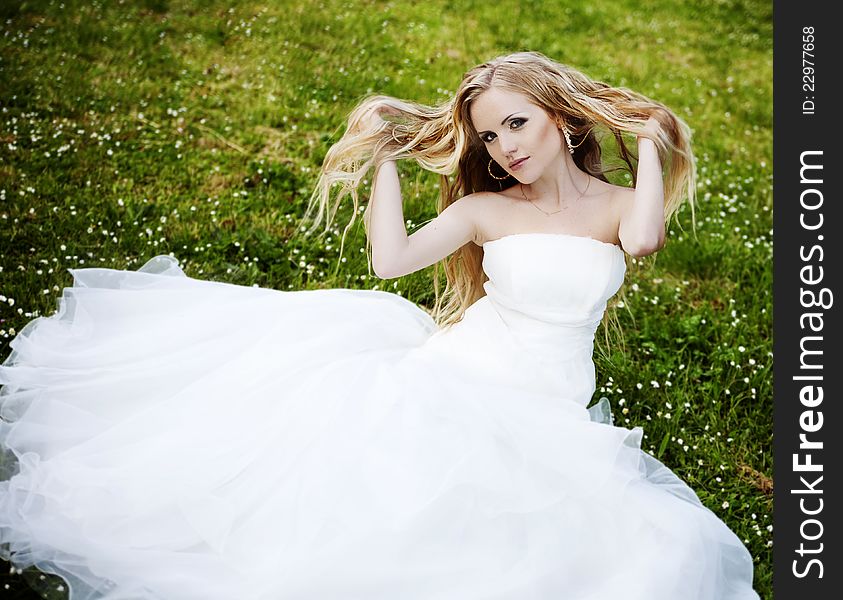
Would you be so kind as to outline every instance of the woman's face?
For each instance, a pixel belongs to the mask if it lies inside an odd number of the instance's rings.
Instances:
[[[555,122],[542,108],[531,103],[525,95],[493,87],[480,94],[472,103],[469,113],[473,124],[491,157],[502,167],[522,183],[531,183],[538,179],[550,165],[556,165],[564,148],[561,133]],[[500,170],[493,165],[491,170],[501,177]]]

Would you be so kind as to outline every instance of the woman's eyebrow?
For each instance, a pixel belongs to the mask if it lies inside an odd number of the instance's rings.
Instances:
[[[502,125],[509,119],[520,112],[522,111],[515,111],[517,112],[511,114],[503,119],[500,124]],[[480,132],[478,133],[485,133],[489,131],[487,130],[485,130]]]

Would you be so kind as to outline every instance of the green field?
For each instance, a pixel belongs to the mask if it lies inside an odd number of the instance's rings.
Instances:
[[[432,269],[384,282],[368,271],[362,225],[349,234],[341,260],[337,236],[350,213],[341,211],[333,237],[304,239],[297,227],[327,148],[342,135],[346,114],[363,95],[381,93],[428,104],[448,99],[469,67],[509,51],[537,50],[609,84],[629,87],[668,105],[692,127],[699,172],[695,233],[685,206],[656,259],[630,260],[624,292],[614,307],[625,337],[601,343],[596,356],[599,395],[610,398],[619,425],[644,427],[646,448],[678,473],[746,543],[756,563],[756,587],[763,598],[771,598],[772,503],[772,4],[759,1],[504,1],[428,0],[424,2],[302,1],[3,1],[0,9],[0,361],[16,333],[34,317],[53,313],[62,289],[72,283],[67,269],[92,265],[135,270],[154,255],[173,253],[189,276],[286,290],[344,287],[388,290],[432,308]],[[438,176],[401,161],[406,220],[411,230],[435,215]],[[48,597],[61,598],[58,580],[33,573],[0,575],[3,598],[35,598],[23,579],[33,581]]]

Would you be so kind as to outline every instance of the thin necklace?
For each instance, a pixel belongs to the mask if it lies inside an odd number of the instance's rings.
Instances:
[[[525,200],[526,200],[533,206],[538,210],[547,216],[552,216],[550,215],[556,214],[568,208],[567,205],[556,211],[548,212],[544,210],[539,207],[531,200],[527,198],[523,188],[523,184],[520,184],[520,189]],[[591,179],[590,176],[587,185],[585,189],[578,197],[574,202],[575,202],[582,198],[585,194],[590,186],[590,181]]]

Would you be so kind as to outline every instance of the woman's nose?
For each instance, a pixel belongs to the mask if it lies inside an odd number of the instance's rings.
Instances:
[[[502,153],[507,156],[514,156],[517,149],[517,145],[512,137],[506,135],[502,135],[499,139],[500,144],[499,145]]]

